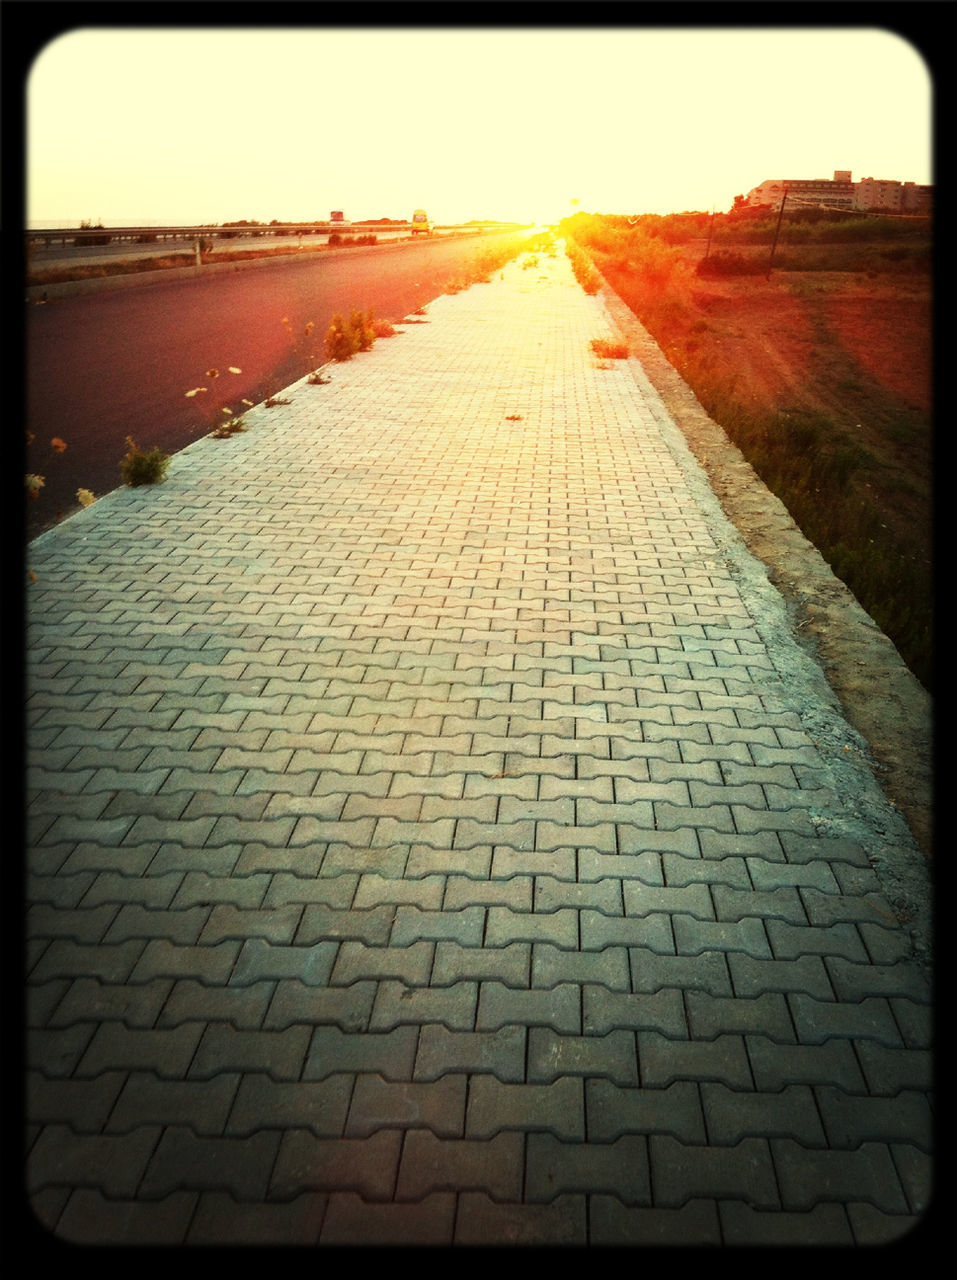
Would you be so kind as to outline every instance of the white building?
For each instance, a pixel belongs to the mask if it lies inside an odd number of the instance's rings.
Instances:
[[[853,209],[855,205],[855,184],[851,181],[851,171],[835,171],[833,179],[777,179],[767,180],[749,192],[745,202],[749,205],[769,205],[775,210],[779,209],[785,193],[794,198],[794,202],[841,209]]]
[[[854,183],[851,171],[835,171],[832,179],[768,179],[748,193],[745,203],[750,206],[770,206],[772,210],[779,210],[786,191],[790,202],[818,207],[877,212],[930,214],[933,203],[933,186],[868,177]]]

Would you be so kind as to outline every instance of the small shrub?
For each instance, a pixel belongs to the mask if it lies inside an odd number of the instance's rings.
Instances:
[[[351,314],[349,325],[353,338],[355,350],[360,352],[370,350],[376,337],[373,325],[374,321],[373,314],[371,310],[364,313],[360,310],[354,310]]]
[[[79,227],[87,234],[77,235],[74,239],[75,246],[80,247],[102,246],[111,243],[112,237],[109,233],[105,232],[102,223],[94,223],[88,220],[82,220]]]
[[[588,256],[575,241],[568,239],[566,243],[566,252],[572,267],[576,279],[585,292],[590,295],[596,294],[600,288],[600,280]]]
[[[147,451],[141,450],[131,437],[126,437],[128,451],[120,464],[121,475],[125,483],[132,487],[159,483],[163,480],[171,457],[156,447]]]
[[[333,317],[325,336],[325,349],[330,360],[337,362],[343,362],[351,359],[355,352],[354,340],[353,335],[341,314],[337,313]]]
[[[695,269],[695,274],[702,278],[734,275],[763,274],[768,271],[768,261],[754,257],[726,251],[721,251],[699,261]]]

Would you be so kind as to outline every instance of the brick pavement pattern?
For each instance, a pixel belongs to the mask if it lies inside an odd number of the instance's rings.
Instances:
[[[866,839],[847,834],[842,798],[808,727],[807,696],[780,676],[706,509],[643,391],[634,361],[596,359],[590,339],[616,336],[601,298],[583,293],[562,254],[514,262],[492,281],[435,301],[397,336],[285,394],[290,404],[248,413],[245,434],[200,441],[174,458],[163,486],[117,490],[32,543],[28,554],[27,1199],[39,1223],[61,1240],[86,1243],[242,1244],[871,1244],[901,1238],[926,1212],[931,1187],[931,993],[873,868]]]

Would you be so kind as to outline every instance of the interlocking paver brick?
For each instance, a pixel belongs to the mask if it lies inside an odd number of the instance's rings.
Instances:
[[[281,1137],[278,1130],[263,1130],[246,1137],[204,1137],[181,1125],[171,1125],[164,1130],[143,1174],[138,1192],[147,1200],[158,1199],[183,1189],[202,1191],[227,1191],[238,1201],[261,1202],[265,1197]]]
[[[463,980],[499,981],[508,986],[526,988],[530,983],[532,946],[528,943],[511,943],[499,948],[464,946],[455,941],[439,940],[436,945],[432,973],[432,982],[441,988]]]
[[[629,949],[632,975],[632,989],[637,992],[653,994],[667,987],[705,991],[714,996],[731,996],[732,988],[729,966],[732,957],[725,958],[722,953],[708,952],[690,956],[679,956],[666,952],[658,953],[646,948],[634,947]]]
[[[520,1201],[524,1158],[524,1135],[514,1132],[502,1132],[488,1139],[443,1138],[426,1129],[412,1129],[405,1135],[395,1197],[398,1202],[420,1201],[438,1191],[482,1190],[496,1202]]]
[[[129,980],[147,944],[140,940],[98,945],[75,942],[71,939],[57,939],[46,945],[41,944],[43,950],[36,963],[27,965],[28,979],[34,983],[42,983],[54,978],[90,977],[106,983],[121,983]]]
[[[302,1072],[312,1032],[311,1026],[293,1025],[279,1031],[245,1030],[220,1021],[206,1025],[189,1067],[189,1078],[212,1079],[225,1072],[245,1073],[262,1072],[277,1080],[298,1080]]]
[[[688,1030],[694,1038],[707,1040],[723,1033],[760,1033],[779,1043],[795,1043],[797,1039],[788,1000],[781,992],[768,992],[752,997],[718,998],[701,991],[687,991],[685,995]]]
[[[854,1043],[848,1039],[831,1039],[822,1044],[806,1045],[777,1044],[758,1034],[746,1036],[748,1056],[756,1085],[759,1089],[773,1091],[794,1083],[823,1084],[831,1081],[848,1093],[863,1094],[867,1092],[864,1077],[856,1056]]]
[[[638,1245],[663,1247],[696,1245],[718,1246],[724,1243],[722,1223],[716,1201],[709,1199],[691,1200],[680,1208],[634,1207],[626,1205],[616,1196],[597,1194],[592,1199],[590,1207],[591,1243],[597,1245]]]
[[[887,1213],[906,1214],[909,1209],[904,1191],[894,1167],[893,1154],[888,1146],[879,1142],[866,1142],[854,1151],[809,1149],[788,1138],[777,1138],[770,1141],[781,1192],[781,1204],[787,1210],[809,1210],[819,1203],[831,1201],[867,1201]]]
[[[216,1020],[228,1022],[240,1029],[260,1027],[274,991],[274,983],[264,982],[238,987],[215,987],[190,979],[182,979],[174,983],[157,1021],[157,1028],[176,1026],[184,1022],[199,1020]]]
[[[479,992],[479,983],[472,981],[456,981],[446,987],[408,987],[401,981],[380,981],[369,1023],[369,1030],[382,1031],[405,1025],[441,1024],[452,1030],[471,1030],[476,1024],[476,1008]]]
[[[116,917],[118,921],[129,908],[126,904],[135,904],[146,909],[169,907],[184,878],[183,873],[174,871],[147,876],[121,873],[113,871],[99,871],[84,897],[84,907],[91,907],[99,903],[116,903],[124,905]],[[178,915],[188,916],[189,912],[177,911]]]
[[[662,1089],[639,1089],[617,1085],[601,1078],[585,1081],[586,1112],[589,1140],[595,1142],[612,1142],[626,1134],[671,1134],[683,1144],[703,1144],[705,1140],[704,1116],[697,1086],[691,1082],[676,1082]]]
[[[486,946],[504,946],[514,942],[549,942],[558,947],[576,948],[578,940],[578,913],[570,908],[559,908],[555,911],[541,912],[516,911],[506,907],[493,906],[488,909],[485,936]]]
[[[583,1081],[564,1075],[548,1085],[503,1083],[491,1076],[474,1076],[469,1089],[466,1118],[466,1136],[473,1138],[489,1138],[504,1130],[544,1131],[569,1141],[584,1141],[585,1119]]]
[[[721,1202],[720,1217],[723,1242],[731,1247],[754,1247],[781,1248],[798,1246],[845,1247],[869,1242],[857,1237],[843,1206],[836,1204],[818,1204],[811,1211],[794,1213],[780,1212],[771,1213],[755,1209],[739,1200]]]
[[[676,948],[679,953],[695,955],[708,951],[743,952],[755,958],[770,958],[771,954],[763,920],[752,915],[734,922],[703,920],[677,913],[672,918]]]
[[[859,1039],[871,1039],[893,1048],[903,1044],[889,1001],[881,998],[869,998],[856,1003],[819,1001],[797,992],[788,999],[799,1041],[806,1044],[824,1042],[830,1038],[844,1036]]]
[[[347,1137],[370,1136],[383,1129],[425,1127],[440,1137],[453,1138],[463,1136],[465,1120],[466,1100],[469,1094],[467,1077],[463,1074],[449,1074],[435,1081],[396,1082],[384,1080],[379,1075],[361,1075],[356,1078],[346,1122],[345,1133]]]
[[[390,1202],[395,1183],[403,1135],[399,1129],[382,1130],[367,1138],[321,1138],[296,1127],[281,1134],[263,1136],[282,1137],[274,1165],[268,1160],[270,1198],[286,1202],[300,1194],[311,1191],[356,1192],[368,1203]]]
[[[372,980],[356,982],[346,987],[332,988],[291,979],[279,981],[263,1023],[263,1028],[270,1031],[287,1029],[298,1023],[336,1025],[345,1030],[360,1030],[368,1025],[373,1002],[376,997],[376,983]]]
[[[484,1192],[467,1192],[459,1197],[454,1244],[465,1246],[487,1245],[491,1241],[506,1242],[510,1245],[550,1246],[567,1245],[581,1246],[588,1243],[586,1220],[587,1214],[585,1197],[581,1195],[561,1196],[548,1205],[496,1203]]]
[[[902,1090],[919,1090],[925,1092],[929,1089],[932,1075],[932,1054],[927,1049],[894,1049],[866,1040],[854,1043],[869,1093],[879,1096],[893,1095]]]
[[[930,1004],[931,998],[926,973],[911,959],[888,965],[858,963],[855,956],[832,955],[827,958],[827,966],[838,998],[851,1002],[875,996],[905,997],[919,1004]]]
[[[528,1139],[526,1194],[531,1202],[548,1203],[561,1195],[576,1192],[592,1195],[611,1194],[624,1205],[648,1205],[651,1201],[650,1181],[646,1138],[635,1135],[628,1135],[608,1144],[573,1144],[561,1141],[551,1134],[531,1133]]]
[[[243,1203],[241,1210],[229,1193],[205,1192],[195,1197],[196,1206],[188,1221],[188,1229],[182,1242],[188,1246],[287,1245],[313,1246],[318,1244],[323,1224],[328,1222],[328,1197],[321,1193],[301,1195],[285,1203],[269,1202],[261,1204]],[[147,1236],[142,1243],[169,1243],[173,1237],[151,1241]],[[175,1199],[170,1197],[162,1205]],[[334,1237],[328,1242],[335,1243]]]
[[[76,1134],[69,1125],[51,1124],[44,1126],[27,1154],[25,1184],[28,1191],[45,1187],[81,1187],[95,1189],[112,1198],[134,1199],[162,1131],[158,1126],[141,1126],[126,1134]]]
[[[127,1133],[145,1124],[164,1125],[174,1118],[200,1136],[215,1136],[222,1133],[240,1085],[240,1076],[235,1073],[223,1073],[207,1081],[158,1078],[150,1071],[135,1071],[130,1073],[104,1127],[109,1133]]]
[[[117,489],[29,545],[25,863],[28,1190],[36,1218],[61,1239],[91,1244],[867,1244],[897,1238],[927,1209],[932,1153],[933,990],[884,864],[913,853],[866,762],[831,748],[853,736],[793,655],[788,611],[743,548],[639,361],[594,361],[589,340],[625,328],[641,352],[654,346],[612,295],[586,296],[564,257],[541,252],[534,272],[508,265],[491,283],[430,302],[428,321],[330,371],[329,385],[291,388],[287,406],[249,409],[246,431],[222,448],[203,438],[176,456],[157,491]]]
[[[925,1094],[915,1091],[904,1091],[892,1098],[862,1097],[848,1094],[836,1086],[819,1086],[814,1090],[830,1147],[853,1150],[866,1141],[910,1144],[929,1154],[932,1148],[934,1123],[931,1107]]]
[[[37,1071],[28,1071],[25,1081],[25,1095],[28,1110],[33,1124],[66,1126],[76,1133],[100,1133],[104,1128],[128,1077],[124,1071],[107,1071],[92,1079],[60,1078],[48,1079]]]
[[[680,1207],[689,1200],[712,1194],[722,1199],[743,1200],[757,1208],[773,1211],[781,1207],[775,1176],[775,1165],[769,1143],[762,1139],[746,1138],[731,1147],[689,1146],[668,1134],[652,1134],[649,1138],[649,1153],[653,1194],[656,1205]]]
[[[701,1095],[710,1140],[717,1145],[736,1146],[743,1138],[787,1136],[794,1138],[806,1147],[825,1147],[827,1142],[819,1111],[818,1092],[805,1085],[788,1085],[776,1092],[757,1092],[716,1081],[701,1083]]]
[[[352,1079],[342,1075],[319,1081],[276,1081],[267,1074],[246,1073],[242,1076],[226,1123],[220,1124],[219,1131],[229,1135],[249,1136],[262,1129],[281,1130],[289,1128],[305,1129],[320,1137],[336,1137],[343,1133],[352,1093]]]
[[[199,1197],[193,1192],[175,1192],[159,1201],[115,1200],[94,1189],[79,1188],[71,1194],[55,1223],[51,1225],[58,1238],[75,1245],[146,1247],[184,1243]]]
[[[350,1245],[360,1242],[367,1247],[400,1246],[448,1246],[454,1243],[456,1211],[456,1196],[450,1193],[435,1193],[426,1196],[416,1203],[370,1203],[359,1194],[334,1192],[328,1198],[318,1243],[322,1245]]]

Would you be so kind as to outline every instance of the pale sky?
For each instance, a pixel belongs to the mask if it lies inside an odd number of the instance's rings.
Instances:
[[[838,168],[865,177],[932,183],[932,83],[921,54],[902,37],[881,28],[548,28],[456,29],[184,28],[78,29],[57,38],[38,55],[26,84],[26,185],[28,225],[76,226],[85,219],[108,226],[318,220],[341,208],[348,219],[407,218],[421,206],[440,224],[483,219],[551,222],[576,210],[629,214],[730,208],[734,198],[769,178],[830,178]]]

